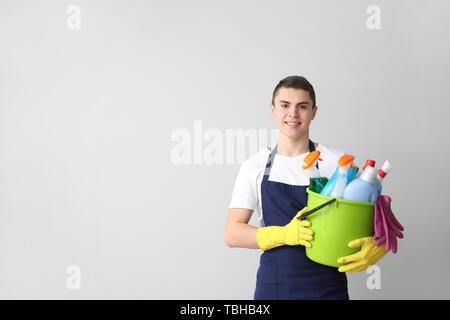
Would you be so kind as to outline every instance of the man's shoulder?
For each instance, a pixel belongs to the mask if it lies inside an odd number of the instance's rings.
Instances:
[[[333,147],[331,147],[325,144],[320,143],[317,150],[321,152],[320,157],[324,160],[319,162],[319,169],[322,177],[326,177],[330,179],[335,170],[337,166],[338,161],[341,156],[345,154],[344,152]]]
[[[321,155],[325,155],[336,156],[340,156],[344,154],[344,152],[340,150],[325,144],[321,143],[319,143],[317,149],[317,150],[321,152]]]
[[[319,143],[317,150],[321,152],[320,156],[323,160],[319,165],[333,166],[337,165],[337,163],[340,157],[345,154],[344,152],[340,150],[325,144]]]

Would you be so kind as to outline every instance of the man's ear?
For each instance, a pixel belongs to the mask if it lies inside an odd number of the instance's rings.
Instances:
[[[315,117],[317,112],[318,106],[317,105],[313,107],[313,114],[312,121]]]
[[[272,103],[270,106],[271,114],[272,118],[275,118],[275,107]]]

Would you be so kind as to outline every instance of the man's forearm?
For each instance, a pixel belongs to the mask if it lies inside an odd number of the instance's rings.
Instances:
[[[254,226],[250,225],[246,223],[234,223],[229,226],[225,236],[226,236],[226,242],[229,247],[235,247],[255,249],[260,249],[257,242],[256,235],[258,228]]]

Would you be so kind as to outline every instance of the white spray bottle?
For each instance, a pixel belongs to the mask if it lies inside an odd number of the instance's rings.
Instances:
[[[382,188],[382,184],[381,184],[383,180],[392,167],[388,160],[385,160],[381,168],[378,170],[376,184],[378,192],[378,196],[382,195],[381,194]]]
[[[316,166],[318,160],[322,161],[322,159],[318,157],[320,156],[320,151],[316,150],[317,151],[310,152],[304,159],[302,166],[302,168],[309,177],[310,178],[316,178],[320,177],[320,173]]]

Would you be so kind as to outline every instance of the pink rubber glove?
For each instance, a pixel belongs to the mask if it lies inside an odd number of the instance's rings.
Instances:
[[[375,231],[374,240],[376,240],[376,245],[378,246],[385,242],[386,244],[386,251],[392,250],[393,254],[397,252],[397,238],[403,238],[402,232],[404,229],[403,227],[396,218],[393,213],[390,206],[391,204],[391,198],[385,195],[381,195],[375,203],[375,210],[374,225]]]

